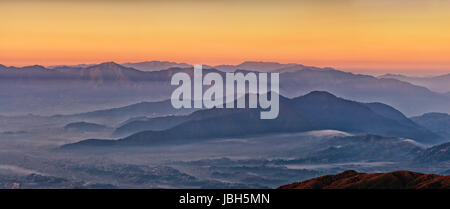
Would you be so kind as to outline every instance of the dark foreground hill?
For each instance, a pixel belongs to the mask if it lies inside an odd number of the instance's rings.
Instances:
[[[200,110],[178,120],[180,124],[166,130],[158,131],[143,131],[119,140],[105,140],[91,139],[63,146],[67,148],[73,148],[95,146],[137,146],[182,144],[209,139],[231,137],[242,137],[275,133],[289,133],[316,130],[336,130],[355,133],[365,133],[406,138],[410,138],[423,143],[432,144],[438,140],[438,136],[408,119],[402,114],[393,108],[383,104],[366,104],[343,99],[326,92],[313,92],[304,96],[291,99],[280,97],[280,110],[278,118],[271,120],[260,120],[260,109],[217,109]]]
[[[441,176],[433,174],[425,174],[408,171],[398,171],[387,173],[374,173],[370,174],[364,173],[360,173],[350,170],[334,175],[328,175],[301,182],[280,186],[279,189],[450,189],[450,176]]]

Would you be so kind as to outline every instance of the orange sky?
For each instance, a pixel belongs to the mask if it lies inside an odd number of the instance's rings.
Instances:
[[[45,65],[95,63],[106,61],[127,62],[158,60],[208,64],[236,64],[248,60],[263,61],[294,62],[308,65],[329,66],[359,72],[375,73],[394,72],[409,72],[413,74],[429,74],[450,73],[450,0],[394,0],[334,0],[304,1],[283,0],[279,1],[233,0],[175,0],[170,3],[160,0],[149,1],[141,0],[121,1],[117,0],[71,1],[40,1],[26,0],[10,1],[0,0],[0,64],[16,66],[38,64]]]

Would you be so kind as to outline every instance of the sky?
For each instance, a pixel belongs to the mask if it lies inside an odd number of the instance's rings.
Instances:
[[[10,1],[0,0],[0,64],[20,66],[39,64],[44,66],[66,64],[97,63],[108,61],[114,61],[119,63],[158,60],[214,65],[223,64],[238,64],[244,61],[273,61],[283,63],[297,63],[322,67],[328,66],[355,72],[378,74],[388,73],[433,74],[450,73],[450,0],[431,0],[427,1],[415,0],[322,0],[308,1],[280,0],[276,1],[262,0],[175,0],[171,1],[155,0],[131,0],[127,1],[113,0],[68,0],[64,1],[48,0],[22,0]]]

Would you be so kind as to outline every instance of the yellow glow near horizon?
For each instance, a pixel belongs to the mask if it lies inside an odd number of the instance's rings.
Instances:
[[[0,63],[6,65],[25,65],[38,64],[45,65],[95,63],[106,61],[127,62],[158,60],[208,64],[236,64],[247,60],[264,61],[293,62],[321,66],[329,66],[361,72],[403,71],[408,72],[450,72],[450,1],[444,0],[421,1],[417,0],[379,1],[375,2],[367,0],[277,1],[229,1],[179,0],[170,2],[137,0],[127,1],[42,1],[20,0],[14,2],[0,1]]]

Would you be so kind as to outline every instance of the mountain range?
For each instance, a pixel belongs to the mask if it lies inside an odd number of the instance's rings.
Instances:
[[[377,103],[362,103],[339,98],[329,93],[316,91],[303,96],[291,99],[280,96],[280,112],[278,118],[271,120],[259,120],[260,108],[226,109],[216,108],[197,111],[187,116],[176,116],[170,119],[166,117],[151,119],[149,125],[159,123],[159,129],[164,129],[163,123],[167,125],[165,130],[149,131],[143,131],[118,140],[108,140],[90,139],[63,146],[65,148],[71,148],[95,146],[145,146],[181,144],[217,138],[232,137],[240,137],[276,133],[287,133],[317,130],[336,130],[354,133],[367,133],[407,138],[413,139],[422,143],[430,144],[440,141],[439,136],[414,123],[392,107]]]
[[[192,75],[193,68],[187,64],[182,63],[160,62],[154,61],[139,63],[129,63],[125,66],[111,62],[94,65],[64,66],[55,66],[48,68],[42,66],[10,67],[0,65],[0,96],[9,98],[8,102],[0,100],[0,114],[13,115],[30,113],[44,115],[73,113],[107,107],[121,106],[133,103],[168,99],[175,87],[170,85],[171,76],[178,72],[185,72]],[[409,116],[423,114],[429,112],[437,112],[450,113],[450,96],[431,91],[424,87],[390,78],[379,78],[367,75],[349,73],[330,68],[320,68],[291,63],[287,64],[259,62],[245,62],[238,65],[205,67],[204,74],[211,72],[223,73],[233,71],[247,72],[251,71],[264,72],[280,72],[280,93],[284,96],[291,98],[300,96],[312,91],[327,91],[341,97],[364,102],[381,102],[394,107]],[[158,66],[146,69],[138,66],[148,66]],[[143,69],[139,70],[132,67]]]
[[[144,101],[161,101],[169,98],[175,87],[170,85],[170,80],[172,75],[178,72],[187,72],[192,74],[192,69],[174,68],[161,71],[146,72],[122,66],[115,63],[110,62],[86,67],[75,67],[67,66],[57,67],[50,69],[40,66],[32,66],[19,68],[13,67],[0,66],[0,96],[9,100],[0,100],[0,113],[7,115],[22,115],[30,113],[39,115],[72,114],[79,112],[92,111],[109,107],[114,107],[127,105]]]
[[[416,115],[425,113],[429,110],[436,112],[448,112],[449,108],[446,104],[450,104],[449,98],[441,94],[433,92],[424,87],[417,86],[409,83],[393,79],[377,78],[372,76],[349,73],[329,68],[317,69],[305,69],[301,68],[302,70],[283,73],[280,76],[280,94],[290,97],[302,95],[313,90],[327,91],[341,97],[364,102],[381,102],[397,108],[403,113],[407,115]]]

